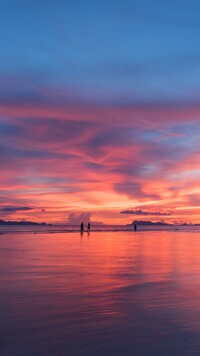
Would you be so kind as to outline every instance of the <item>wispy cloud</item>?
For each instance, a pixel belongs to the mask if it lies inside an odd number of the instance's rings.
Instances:
[[[13,207],[8,206],[6,207],[1,207],[0,210],[4,212],[10,212],[25,211],[29,211],[34,209],[30,207],[17,207],[11,206]]]
[[[148,216],[146,215],[153,216],[171,216],[171,214],[169,213],[148,211],[138,210],[124,210],[120,212],[122,214],[135,215],[139,215]]]

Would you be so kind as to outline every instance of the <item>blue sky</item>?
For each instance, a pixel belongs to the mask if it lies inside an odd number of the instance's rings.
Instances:
[[[199,66],[200,52],[199,36],[200,30],[199,16],[200,6],[199,1],[171,1],[165,2],[155,1],[105,1],[97,2],[88,0],[82,1],[8,1],[1,4],[0,18],[1,38],[1,62],[0,73],[4,75],[8,74],[17,79],[24,78],[24,90],[34,90],[35,85],[41,85],[48,88],[61,87],[71,92],[90,100],[106,100],[149,101],[159,100],[172,101],[184,98],[190,100],[197,98],[198,93],[200,70]]]

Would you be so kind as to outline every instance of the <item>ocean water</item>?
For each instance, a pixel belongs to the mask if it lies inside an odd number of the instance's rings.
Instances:
[[[50,234],[55,233],[80,233],[80,226],[78,225],[20,225],[0,225],[0,234],[13,234],[20,233],[22,234],[27,233],[31,234],[31,233],[35,234],[46,233]],[[161,226],[157,225],[158,226],[148,225],[137,225],[137,231],[177,231],[187,231],[200,232],[200,226],[180,226],[176,225],[172,226],[168,225]],[[109,232],[124,231],[133,231],[135,226],[121,225],[91,225],[91,232],[106,232],[111,231]],[[87,226],[85,225],[84,229],[87,230]]]
[[[87,356],[120,355],[171,355],[200,355],[200,235],[198,229],[167,230],[153,231],[92,231],[90,235],[68,232],[25,232],[11,233],[7,230],[0,235],[0,356],[25,356],[82,355]]]

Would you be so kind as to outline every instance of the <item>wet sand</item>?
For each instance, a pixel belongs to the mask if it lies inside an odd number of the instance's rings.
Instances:
[[[97,232],[82,236],[73,233],[63,234],[9,234],[0,236],[0,351],[1,356],[90,355],[98,356],[111,355],[200,355],[200,234],[180,231],[150,231],[148,232]]]

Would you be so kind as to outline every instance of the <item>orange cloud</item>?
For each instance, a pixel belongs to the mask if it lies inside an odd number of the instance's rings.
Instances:
[[[130,217],[120,215],[120,211],[126,209],[141,209],[151,207],[152,213],[158,211],[170,211],[171,215],[164,217],[169,221],[182,216],[186,221],[190,215],[191,208],[195,207],[194,221],[198,221],[198,203],[200,199],[199,180],[199,168],[198,123],[200,110],[197,106],[180,107],[160,105],[140,105],[121,106],[97,105],[80,102],[68,104],[53,102],[35,103],[27,102],[23,105],[18,103],[0,103],[0,137],[0,162],[2,170],[0,180],[1,185],[0,200],[3,206],[11,205],[30,206],[35,208],[31,211],[11,211],[8,217],[33,218],[38,221],[57,222],[66,222],[70,213],[83,211],[92,212],[95,219],[111,223],[130,222]]]

